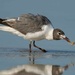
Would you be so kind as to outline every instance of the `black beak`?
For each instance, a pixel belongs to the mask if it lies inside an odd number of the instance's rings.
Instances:
[[[64,38],[63,39],[70,43],[71,42],[69,38],[66,37]]]
[[[61,38],[65,40],[71,44],[71,45],[75,45],[75,42],[71,42],[69,38],[64,35],[61,35]]]

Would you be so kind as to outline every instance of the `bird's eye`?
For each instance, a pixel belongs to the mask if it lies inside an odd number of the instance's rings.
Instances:
[[[56,33],[59,35],[61,35],[61,32]]]

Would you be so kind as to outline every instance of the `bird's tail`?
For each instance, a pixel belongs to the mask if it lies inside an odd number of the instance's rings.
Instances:
[[[6,22],[3,22],[8,19],[4,19],[0,18],[0,24],[2,24],[8,26],[10,25]]]
[[[8,26],[9,28],[9,24],[6,23],[8,22],[3,22],[7,20],[8,19],[4,19],[0,18],[0,24],[4,25],[5,26],[0,26],[0,30],[4,31],[8,31],[9,30]]]

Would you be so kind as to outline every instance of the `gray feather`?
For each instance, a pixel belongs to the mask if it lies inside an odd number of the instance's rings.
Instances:
[[[35,15],[28,13],[30,14],[24,14],[19,17],[20,18],[15,20],[17,21],[13,22],[8,22],[9,26],[16,29],[17,30],[24,34],[28,33],[29,32],[33,33],[38,31],[42,31],[41,27],[44,25],[48,25],[52,23],[51,22],[47,17],[40,15]]]

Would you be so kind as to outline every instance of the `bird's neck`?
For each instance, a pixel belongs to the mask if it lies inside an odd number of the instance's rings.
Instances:
[[[53,34],[54,28],[52,27],[50,27],[46,36],[46,39],[49,40],[53,40]]]

